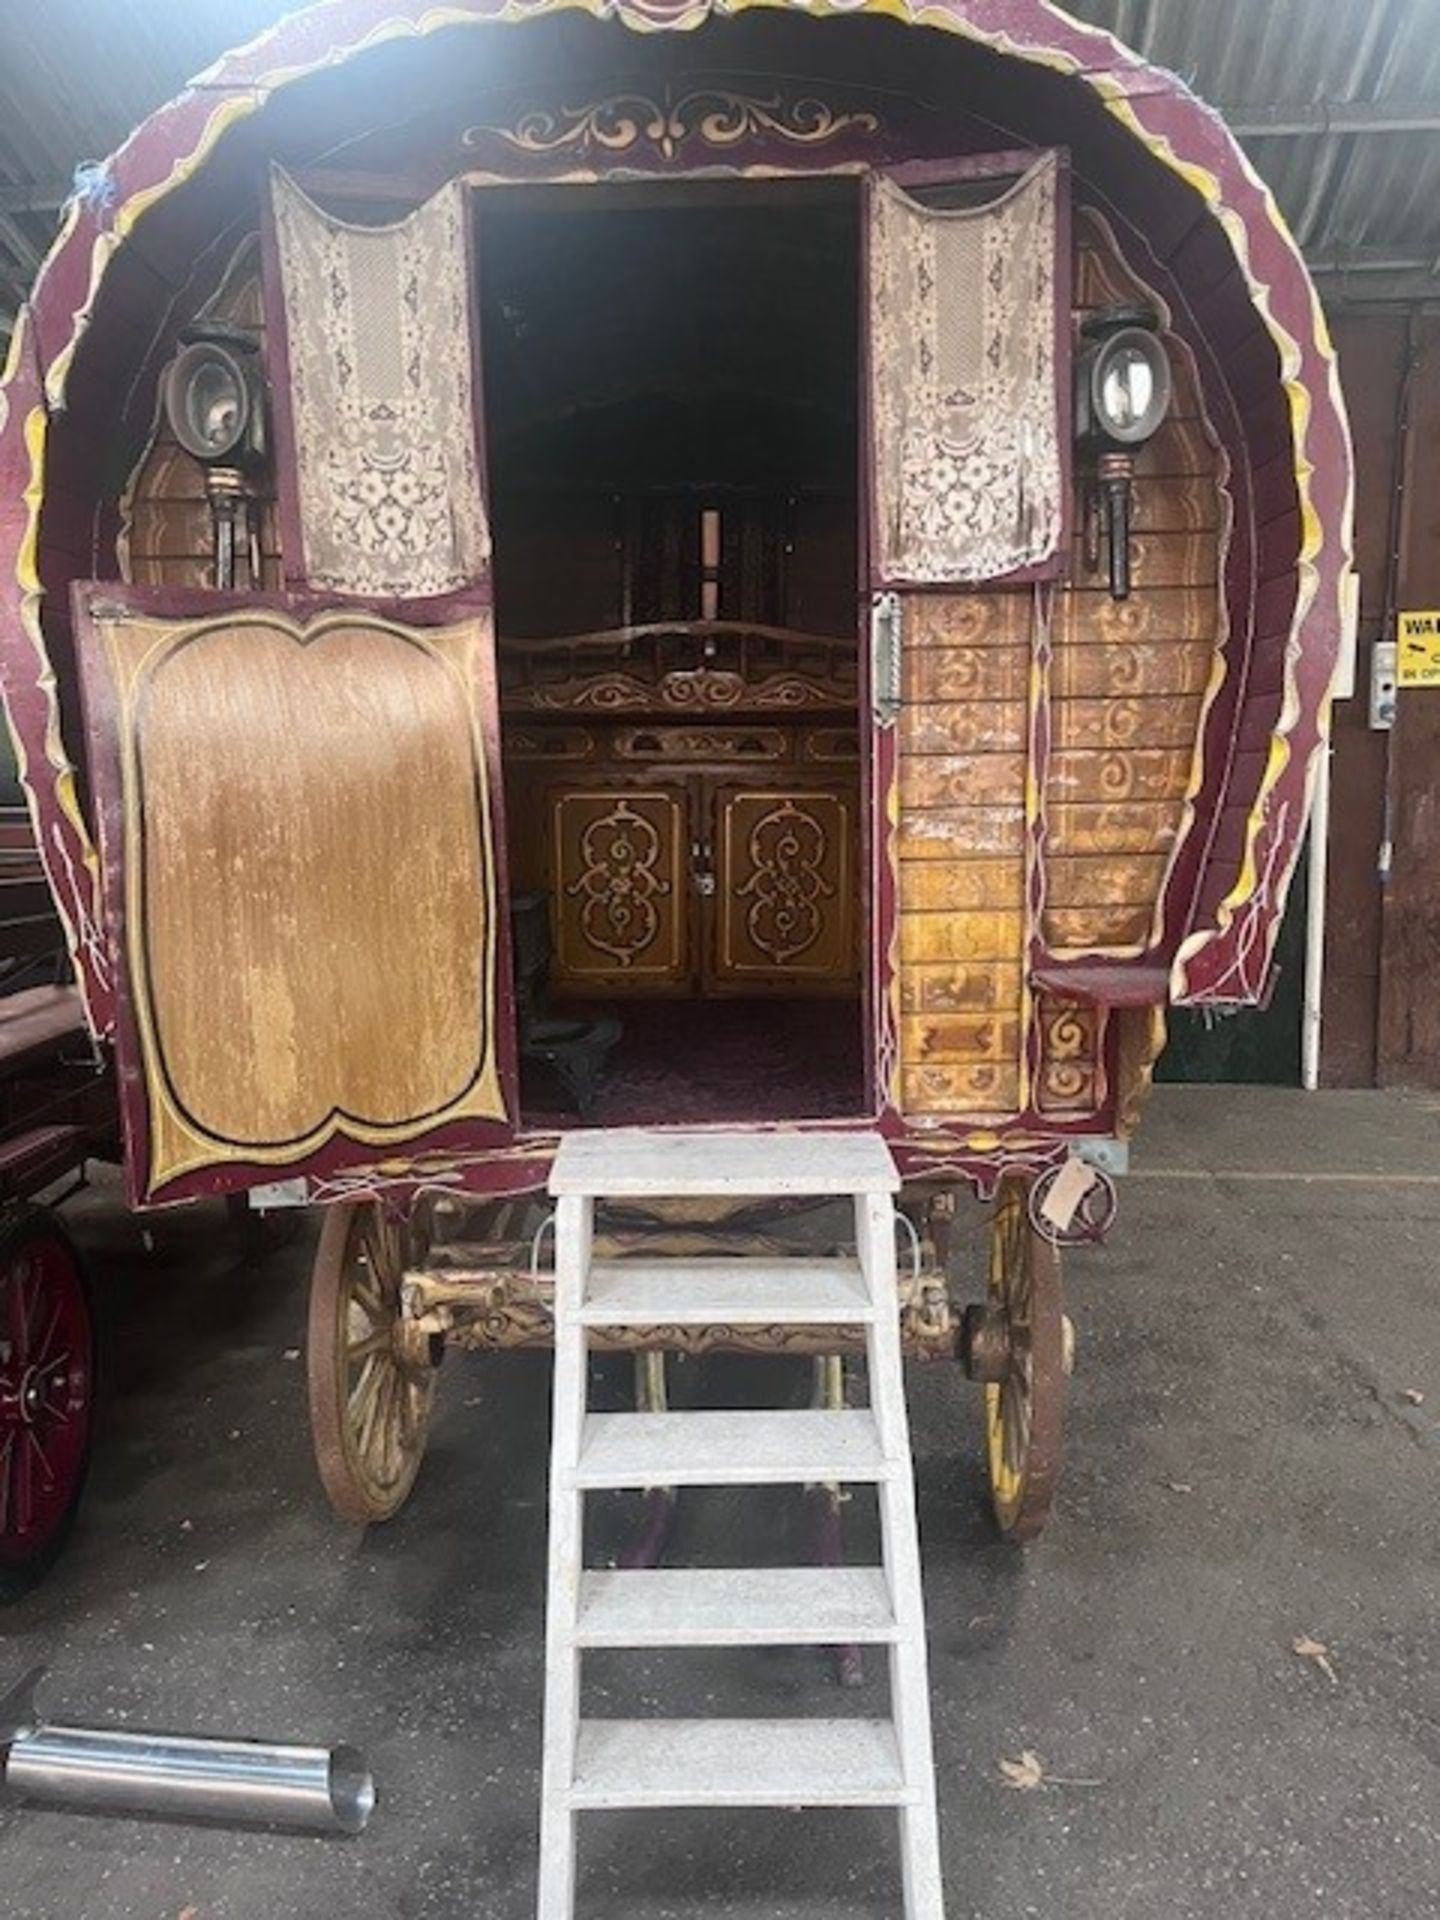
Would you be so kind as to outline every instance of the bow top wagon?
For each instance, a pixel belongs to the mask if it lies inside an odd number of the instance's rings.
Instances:
[[[747,4],[745,0],[324,0],[216,64],[85,180],[12,337],[0,407],[0,669],[32,818],[93,1033],[117,1061],[130,1199],[142,1208],[238,1189],[328,1206],[312,1311],[312,1389],[326,1483],[343,1511],[377,1518],[409,1488],[442,1340],[544,1338],[546,1284],[510,1253],[566,1128],[880,1129],[924,1231],[903,1311],[912,1346],[959,1349],[991,1393],[991,1475],[1003,1523],[1031,1530],[1049,1498],[1064,1353],[1054,1242],[1103,1218],[1105,1191],[1059,1171],[1132,1128],[1171,1006],[1252,1004],[1263,992],[1351,613],[1351,460],[1319,301],[1271,199],[1218,119],[1176,81],[1041,0]],[[996,1201],[987,1302],[957,1323],[930,1256],[959,1187]]]

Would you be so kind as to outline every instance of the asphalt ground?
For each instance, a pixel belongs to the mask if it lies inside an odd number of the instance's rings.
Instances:
[[[911,1369],[949,1920],[1428,1919],[1440,1910],[1440,1099],[1412,1096],[1164,1088],[1149,1110],[1110,1245],[1071,1257],[1066,1274],[1079,1338],[1064,1481],[1051,1531],[1023,1553],[996,1541],[985,1510],[978,1392],[949,1365]],[[540,1738],[548,1358],[539,1354],[447,1358],[427,1458],[411,1502],[389,1526],[361,1533],[330,1516],[311,1465],[300,1354],[312,1228],[258,1262],[211,1206],[141,1223],[124,1215],[108,1181],[66,1209],[98,1280],[107,1344],[103,1429],[81,1522],[49,1583],[0,1617],[4,1679],[47,1659],[56,1718],[361,1745],[372,1762],[381,1801],[365,1835],[340,1841],[0,1806],[0,1915],[6,1920],[527,1920],[533,1912]],[[670,1814],[595,1817],[583,1827],[580,1919],[899,1920],[893,1815]],[[874,1713],[885,1707],[878,1660],[862,1690],[840,1693],[823,1652],[610,1655],[594,1672],[588,1704],[608,1713]],[[796,1495],[687,1493],[677,1516],[674,1558],[777,1559],[804,1548],[808,1521]],[[676,1370],[675,1394],[687,1403],[804,1398],[805,1364],[720,1358]],[[859,1499],[845,1517],[852,1552],[865,1553],[872,1521]],[[596,1550],[613,1549],[634,1515],[602,1513]],[[980,1289],[978,1232],[965,1242],[974,1292]]]

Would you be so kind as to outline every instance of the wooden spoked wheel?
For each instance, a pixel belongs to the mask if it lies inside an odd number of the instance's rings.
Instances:
[[[76,1253],[59,1225],[42,1209],[24,1208],[0,1225],[0,1604],[18,1598],[40,1579],[58,1555],[74,1519],[90,1456],[95,1394],[95,1341],[88,1287]]]
[[[406,1499],[421,1464],[434,1395],[434,1373],[426,1343],[417,1349],[402,1316],[400,1288],[411,1253],[412,1229],[369,1200],[330,1207],[322,1230],[311,1278],[307,1354],[311,1431],[319,1473],[330,1504],[341,1518],[363,1524],[390,1519]]]
[[[999,1336],[995,1348],[1004,1356],[999,1377],[988,1379],[984,1387],[987,1455],[991,1496],[998,1524],[1008,1538],[1022,1542],[1038,1535],[1048,1520],[1062,1457],[1067,1333],[1058,1250],[1035,1230],[1030,1218],[1025,1180],[1011,1177],[1001,1181],[990,1226],[987,1317]]]

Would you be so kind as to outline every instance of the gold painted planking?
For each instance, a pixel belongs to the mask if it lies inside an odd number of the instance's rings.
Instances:
[[[1052,802],[1047,813],[1049,851],[1052,855],[1169,852],[1178,830],[1180,802],[1153,804],[1132,801],[1063,803]]]
[[[1017,801],[1023,793],[1026,773],[1025,755],[1017,751],[917,756],[902,753],[899,772],[900,799],[903,808],[942,809],[961,807],[982,807],[1011,799]]]
[[[1053,950],[1067,952],[1085,951],[1115,947],[1143,947],[1149,944],[1154,908],[1153,901],[1136,906],[1099,905],[1071,908],[1051,908],[1044,914],[1045,941]]]
[[[903,1013],[960,1013],[1018,1009],[1021,1001],[1021,968],[1017,960],[998,962],[913,964],[905,969],[901,978],[900,1002]]]
[[[972,1066],[937,1064],[901,1067],[901,1106],[906,1114],[962,1115],[968,1117],[1008,1117],[1019,1111],[1019,1067],[986,1062]]]
[[[1172,799],[1184,794],[1190,777],[1193,755],[1192,749],[1124,748],[1057,750],[1050,761],[1049,795],[1052,805],[1082,802],[1112,803]]]
[[[1104,587],[1063,596],[1056,625],[1057,655],[1066,645],[1127,643],[1205,643],[1213,652],[1221,618],[1218,591],[1213,587],[1155,588],[1125,601],[1115,601]]]
[[[1004,592],[955,591],[906,595],[904,606],[904,644],[907,651],[912,648],[971,646],[1029,648],[1033,618],[1033,598],[1024,590]]]
[[[986,860],[919,861],[902,863],[900,884],[902,911],[970,911],[987,908],[1018,908],[1024,900],[1025,872],[1023,860],[1016,858]]]
[[[901,1060],[906,1066],[933,1063],[967,1063],[979,1060],[1005,1060],[1015,1057],[1019,1044],[1020,1026],[1018,1011],[974,1015],[920,1015],[901,1018]]]
[[[1046,864],[1046,895],[1048,908],[1110,907],[1137,907],[1155,903],[1169,862],[1165,854],[1102,854],[1091,856],[1064,856],[1051,858]]]
[[[912,711],[914,704],[956,704],[999,702],[1024,702],[1029,687],[1030,651],[1028,646],[987,647],[938,645],[906,647],[903,665],[903,694],[906,705],[901,716],[902,741],[916,718]]]
[[[1119,695],[1098,699],[1065,697],[1056,700],[1053,707],[1053,738],[1057,749],[1124,748],[1182,749],[1193,751],[1201,706],[1200,694],[1179,696],[1165,695]]]
[[[1100,644],[1070,642],[1056,649],[1052,665],[1052,690],[1057,701],[1123,695],[1146,698],[1203,694],[1209,684],[1214,658],[1214,639],[1209,636],[1191,641],[1134,641],[1118,639]]]
[[[997,911],[969,913],[902,913],[898,927],[901,963],[945,961],[1008,960],[1020,954],[1024,937],[1024,915],[1020,912]]]
[[[901,755],[953,755],[959,753],[1013,752],[1025,746],[1029,713],[1023,701],[993,701],[973,700],[907,708],[901,722]]]
[[[895,845],[901,862],[935,859],[949,860],[1018,854],[1023,848],[1025,829],[1023,808],[1017,799],[1013,804],[928,808],[901,808]]]

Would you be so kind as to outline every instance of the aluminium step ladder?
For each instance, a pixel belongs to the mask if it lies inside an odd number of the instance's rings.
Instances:
[[[577,1815],[586,1810],[682,1807],[894,1807],[899,1813],[905,1920],[943,1920],[918,1535],[902,1371],[892,1196],[900,1181],[878,1134],[658,1133],[598,1130],[564,1137],[549,1182],[556,1201],[555,1357],[539,1902],[539,1920],[573,1920]],[[830,1482],[875,1485],[881,1513],[881,1567],[587,1571],[582,1558],[584,1494],[601,1489]],[[589,1330],[665,1323],[863,1326],[871,1405],[861,1410],[590,1413],[587,1403]],[[890,1719],[581,1719],[581,1660],[585,1649],[864,1643],[889,1647]],[[592,1258],[594,1203],[604,1199],[803,1196],[847,1197],[855,1207],[855,1258]]]

